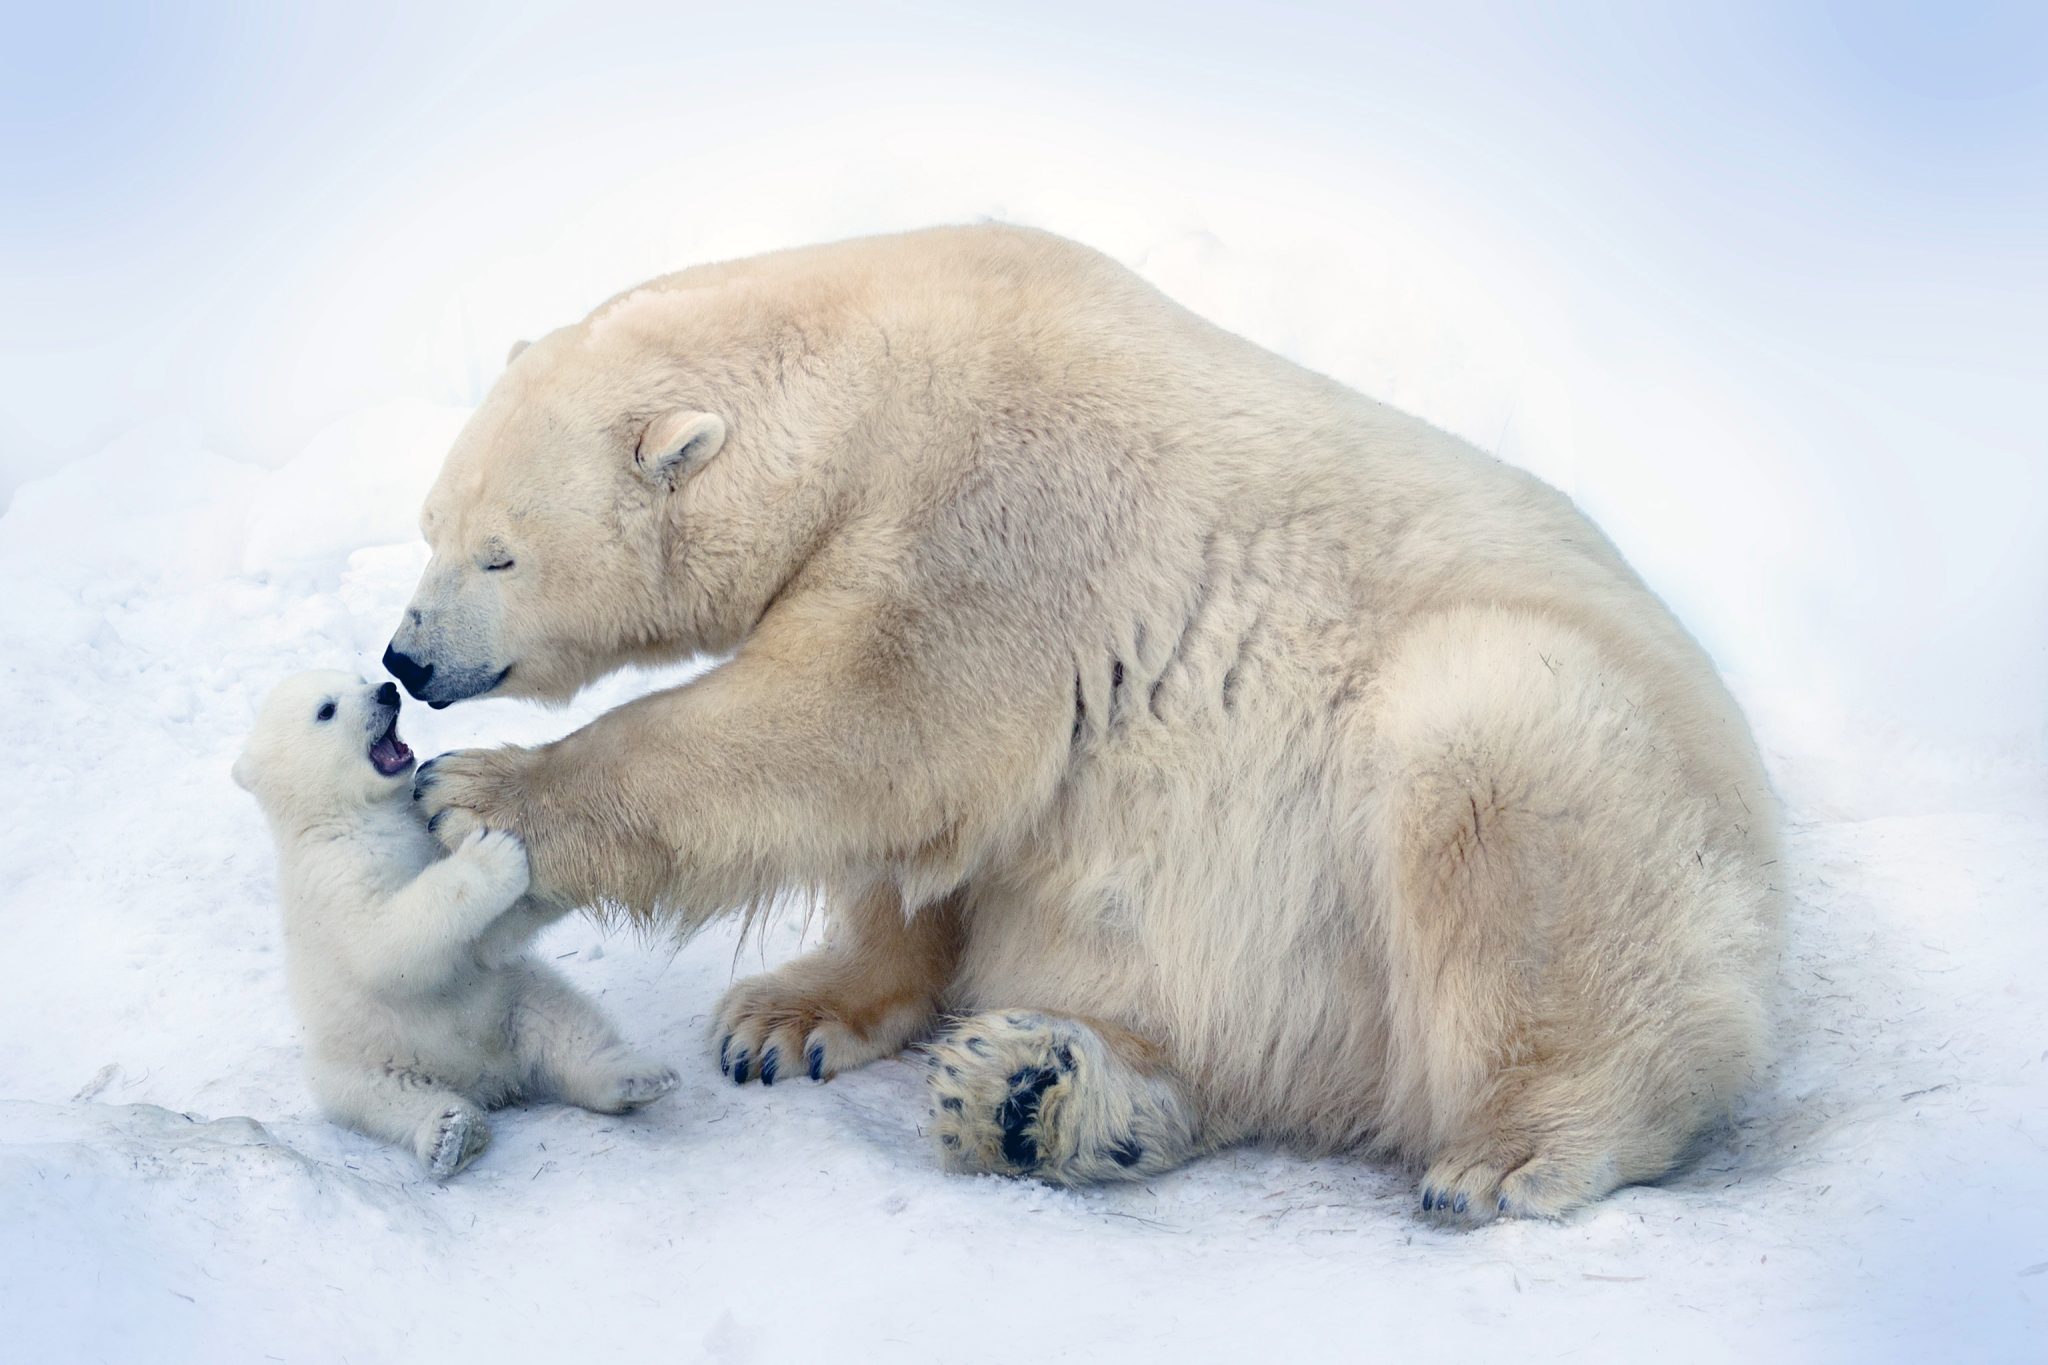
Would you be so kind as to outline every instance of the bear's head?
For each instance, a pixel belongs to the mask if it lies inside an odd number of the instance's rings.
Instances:
[[[801,343],[790,341],[787,315],[734,296],[733,288],[668,288],[627,295],[587,321],[520,348],[457,439],[423,508],[422,531],[432,555],[383,660],[410,694],[437,707],[489,694],[560,702],[613,669],[732,648],[770,603],[821,517],[818,451],[828,448],[845,403],[820,356],[792,348],[817,342],[824,329],[811,322]]]
[[[414,755],[396,733],[401,700],[393,683],[372,684],[355,675],[331,670],[298,674],[276,685],[260,709],[256,725],[232,772],[233,779],[272,813],[319,814],[366,803],[409,796]]]

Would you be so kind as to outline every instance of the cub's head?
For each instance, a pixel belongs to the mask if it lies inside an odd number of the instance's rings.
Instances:
[[[260,710],[254,730],[232,770],[233,779],[271,811],[323,811],[408,795],[414,756],[396,733],[401,700],[393,683],[372,684],[352,674],[318,670],[293,676],[275,687]]]

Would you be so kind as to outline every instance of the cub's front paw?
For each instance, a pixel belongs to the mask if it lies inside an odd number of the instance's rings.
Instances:
[[[507,831],[480,827],[468,834],[453,856],[473,867],[485,881],[491,899],[511,903],[527,893],[530,885],[530,869],[524,844],[517,836]]]

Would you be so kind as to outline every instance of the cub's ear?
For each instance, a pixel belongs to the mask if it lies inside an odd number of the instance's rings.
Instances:
[[[522,339],[513,342],[506,356],[505,362],[508,366],[531,345],[530,341]]]
[[[246,791],[253,791],[254,767],[250,754],[244,753],[235,762],[231,768],[230,774],[236,785]]]
[[[717,414],[698,411],[677,411],[655,418],[642,433],[634,457],[636,469],[648,482],[671,486],[717,454],[726,437],[726,423]]]

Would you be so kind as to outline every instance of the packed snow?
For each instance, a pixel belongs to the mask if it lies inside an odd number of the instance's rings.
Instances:
[[[282,978],[272,854],[256,808],[227,776],[258,699],[275,678],[304,666],[372,666],[425,557],[411,521],[462,409],[396,405],[334,426],[274,472],[210,455],[190,429],[151,428],[21,488],[0,525],[0,651],[7,679],[0,742],[10,764],[0,865],[8,937],[0,995],[0,1287],[14,1360],[308,1360],[592,1358],[621,1349],[712,1361],[866,1359],[1403,1359],[2038,1359],[2048,1336],[2048,916],[2048,803],[2037,768],[1951,756],[1880,734],[1817,753],[1798,698],[1750,697],[1792,815],[1782,1060],[1695,1167],[1565,1220],[1450,1232],[1418,1220],[1412,1175],[1389,1166],[1241,1149],[1135,1188],[1076,1193],[940,1173],[922,1133],[921,1068],[892,1060],[834,1080],[736,1088],[719,1078],[705,1035],[709,1007],[729,980],[795,953],[814,926],[796,909],[744,944],[725,926],[678,947],[563,921],[539,949],[687,1078],[671,1101],[626,1119],[552,1106],[504,1112],[480,1163],[444,1187],[423,1180],[411,1157],[325,1124],[309,1102]],[[404,715],[404,731],[420,751],[554,735],[681,670],[603,683],[564,712],[499,701]]]

